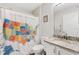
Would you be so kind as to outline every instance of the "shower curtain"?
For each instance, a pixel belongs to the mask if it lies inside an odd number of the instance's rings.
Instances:
[[[5,40],[9,40],[13,42],[18,41],[18,42],[23,44],[24,45],[25,44],[32,39],[33,26],[29,26],[27,23],[23,23],[12,21],[8,19],[4,19],[3,30]]]
[[[29,48],[28,44],[32,45],[31,42],[34,38],[33,37],[32,35],[35,30],[36,32],[36,27],[38,24],[38,18],[30,16],[24,15],[21,13],[15,12],[10,10],[4,9],[5,13],[4,11],[5,16],[4,14],[3,17],[4,22],[1,23],[3,23],[1,27],[0,28],[0,32],[4,34],[2,35],[4,38],[5,42],[2,43],[4,44],[0,46],[2,46],[3,50],[2,49],[2,54],[7,55],[11,54],[11,53],[16,51],[21,52],[23,53],[20,54],[27,54],[26,52],[29,52],[30,46]],[[23,52],[24,49],[27,51],[24,51],[24,53]],[[1,44],[2,44],[1,40],[0,39]],[[3,38],[2,39],[3,41]],[[29,49],[26,49],[27,48]]]

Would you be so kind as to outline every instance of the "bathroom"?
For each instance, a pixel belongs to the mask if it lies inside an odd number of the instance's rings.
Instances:
[[[0,55],[79,55],[79,27],[78,29],[79,21],[79,3],[0,3]]]

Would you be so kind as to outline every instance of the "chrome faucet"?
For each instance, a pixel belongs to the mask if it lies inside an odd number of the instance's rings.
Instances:
[[[68,33],[63,32],[65,33],[64,38],[65,39],[67,40],[68,39],[67,34]]]

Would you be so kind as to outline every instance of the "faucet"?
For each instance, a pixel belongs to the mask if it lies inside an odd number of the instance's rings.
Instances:
[[[67,34],[68,33],[65,33],[64,38],[65,39],[67,40],[68,39]]]

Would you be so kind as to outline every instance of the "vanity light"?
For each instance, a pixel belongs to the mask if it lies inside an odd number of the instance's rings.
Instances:
[[[63,3],[55,3],[55,6],[59,6],[65,4]]]

